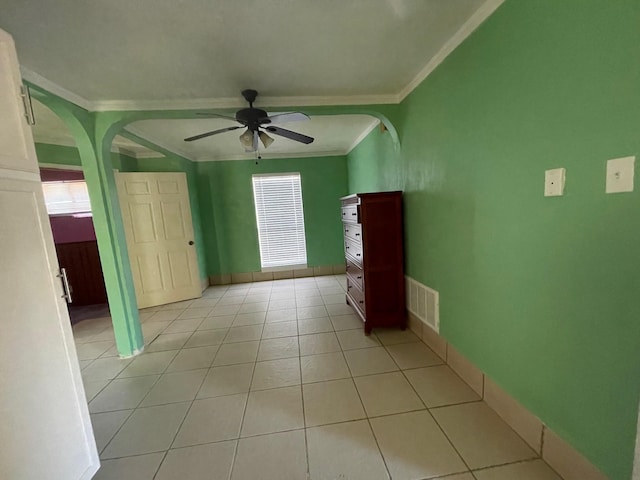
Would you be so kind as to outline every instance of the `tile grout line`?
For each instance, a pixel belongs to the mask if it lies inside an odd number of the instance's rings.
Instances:
[[[365,418],[368,425],[370,431],[372,435],[380,456],[384,464],[388,479],[392,478],[390,470],[384,455],[380,446],[374,430],[370,420],[369,413],[366,408],[363,401],[360,393],[355,382],[353,374],[350,379],[355,389],[362,407],[365,414]],[[343,356],[345,362],[350,373],[352,373],[347,361],[343,349],[341,352]]]
[[[165,460],[168,453],[172,448],[179,433],[191,411],[192,408],[197,399],[197,396],[202,387],[215,360],[217,356],[219,351],[219,346],[211,361],[207,369],[207,373],[203,377],[198,388],[195,393],[193,398],[190,403],[180,424],[176,430],[170,443],[168,449],[164,453],[164,455],[153,477],[154,479],[159,472]],[[183,346],[174,357],[174,360],[184,348]],[[237,449],[237,441],[236,443],[236,449],[234,449],[234,459],[235,457],[235,452]],[[195,334],[196,329],[189,338]],[[168,365],[167,368],[168,369],[170,365]],[[186,344],[189,340],[184,344]]]
[[[425,406],[425,410],[429,415],[440,430],[453,449],[466,467],[468,472],[471,472],[471,469],[466,461],[451,440],[442,427],[437,421],[426,404],[418,393],[413,385],[409,380],[405,373],[401,370],[404,379],[408,383],[415,394],[420,400],[423,405]]]
[[[298,346],[298,361],[300,376],[300,386],[302,406],[303,422],[303,426],[305,445],[306,466],[306,470],[307,478],[310,479],[311,475],[310,471],[309,446],[307,431],[307,424],[305,404],[304,385],[302,382],[302,365],[300,353],[299,340],[299,335],[297,340]]]
[[[124,422],[120,426],[106,444],[100,453],[104,452],[115,438],[127,422],[140,406],[149,393],[155,386],[161,378],[161,375],[158,375],[158,377],[154,383],[151,386],[147,392],[132,410],[130,414]],[[118,411],[128,410],[127,409],[123,409],[121,410],[115,410]],[[100,412],[103,413],[108,413],[106,412]]]
[[[251,393],[251,387],[255,375],[255,371],[257,363],[257,359],[259,350],[259,343],[257,351],[256,349],[256,354],[251,375],[251,378],[249,382],[249,390],[246,395],[245,403],[238,433],[238,438],[236,441],[236,445],[233,456],[229,473],[229,479],[232,478],[238,456],[239,449],[240,445],[240,441],[242,437],[242,429],[244,426],[245,419]]]

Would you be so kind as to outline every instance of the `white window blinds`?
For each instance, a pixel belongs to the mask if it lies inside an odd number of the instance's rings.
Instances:
[[[272,269],[280,267],[287,267],[306,266],[307,262],[304,221],[300,173],[280,175],[253,175],[253,188],[258,230],[262,269]]]
[[[47,211],[49,215],[58,215],[91,212],[90,202],[86,182],[81,180],[75,181],[65,181],[43,182],[43,190]]]

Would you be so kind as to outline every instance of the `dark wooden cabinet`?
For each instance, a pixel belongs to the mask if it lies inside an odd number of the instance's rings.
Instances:
[[[66,269],[70,286],[72,292],[73,306],[80,306],[107,303],[107,295],[98,249],[96,241],[80,242],[57,244],[56,249],[59,266]]]
[[[369,334],[374,327],[406,327],[405,298],[405,284],[403,268],[402,201],[402,192],[389,192],[356,194],[341,198],[342,206],[341,212],[343,224],[347,285],[346,301],[354,308],[356,314],[363,320],[365,333]]]

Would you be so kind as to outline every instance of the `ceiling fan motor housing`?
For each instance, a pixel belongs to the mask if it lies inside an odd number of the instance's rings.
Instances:
[[[238,111],[235,116],[236,120],[240,123],[247,126],[251,131],[257,130],[261,124],[271,123],[265,110],[253,108],[246,108]]]

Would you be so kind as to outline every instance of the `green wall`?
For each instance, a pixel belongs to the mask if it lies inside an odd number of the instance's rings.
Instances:
[[[81,167],[81,161],[79,152],[76,147],[37,143],[35,145],[37,157],[40,164],[53,164],[61,166],[68,166]],[[132,157],[123,154],[112,152],[111,157],[114,168],[120,171],[135,171],[135,165],[136,159]]]
[[[252,185],[252,175],[264,173],[284,173],[299,172],[301,176],[307,247],[308,266],[317,266],[339,264],[343,262],[343,249],[339,198],[347,193],[347,179],[346,156],[290,159],[263,159],[256,164],[255,160],[205,162],[197,164],[199,193],[209,275],[260,271],[260,257]]]
[[[349,192],[403,188],[405,195],[406,271],[410,276],[440,291],[441,335],[613,479],[630,479],[640,390],[640,256],[640,183],[634,193],[604,194],[606,159],[640,154],[640,3],[636,0],[601,1],[595,0],[509,0],[402,102],[398,116],[392,119],[400,131],[401,151],[392,150],[389,135],[374,130],[348,157]],[[543,197],[544,170],[558,167],[568,169],[564,197]]]

